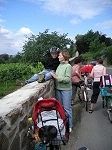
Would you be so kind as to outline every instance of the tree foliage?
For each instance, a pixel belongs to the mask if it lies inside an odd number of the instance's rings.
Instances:
[[[1,54],[0,57],[0,63],[4,63],[9,60],[9,55],[7,54]]]
[[[112,65],[112,46],[108,46],[103,52],[104,59],[105,58],[107,58],[107,63]]]
[[[105,34],[99,33],[98,31],[94,32],[92,30],[88,31],[85,35],[77,35],[76,38],[76,48],[80,55],[81,54],[88,52],[97,52],[97,51],[102,49],[102,48],[106,46],[107,48],[107,46],[111,46],[112,44],[112,40],[111,38],[107,38]]]
[[[84,35],[77,35],[76,38],[76,48],[80,55],[82,55],[84,59],[88,60],[95,59],[101,57],[105,59],[106,58],[107,58],[107,62],[111,64],[112,64],[112,56],[111,52],[112,46],[112,40],[111,38],[107,38],[106,35],[99,32],[98,31],[94,32],[91,30],[89,31]]]
[[[66,47],[68,46],[66,45],[70,45],[70,48],[67,49],[69,50],[71,55],[74,53],[74,44],[72,40],[68,38],[67,39],[67,34],[62,34],[62,35],[57,33],[56,31],[51,33],[48,33],[48,30],[46,30],[42,33],[39,33],[39,34],[35,36],[36,35],[32,35],[29,39],[28,37],[28,41],[26,41],[23,47],[23,51],[22,52],[23,58],[25,62],[30,62],[28,63],[34,64],[41,61],[42,59],[43,54],[47,52],[51,47],[55,47],[54,46],[59,48],[62,49]]]

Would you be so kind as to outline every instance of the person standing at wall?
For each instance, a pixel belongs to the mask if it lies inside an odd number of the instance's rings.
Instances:
[[[56,97],[61,103],[64,107],[64,108],[68,115],[69,119],[69,130],[71,133],[73,125],[72,124],[72,108],[71,104],[72,90],[72,83],[71,79],[72,67],[69,63],[69,60],[70,56],[68,51],[66,50],[64,50],[59,53],[59,58],[58,56],[60,63],[60,64],[57,69],[56,72],[56,74],[52,73],[52,75],[54,78],[56,82]]]
[[[90,108],[89,113],[92,113],[94,109],[96,103],[100,92],[100,87],[99,89],[100,83],[100,77],[104,75],[106,75],[106,67],[103,66],[103,61],[104,60],[100,59],[96,61],[98,62],[97,63],[96,66],[94,66],[91,72],[90,77],[92,77],[94,81],[93,82],[93,93],[91,97],[91,104]]]
[[[77,89],[80,85],[79,86],[81,79],[81,69],[80,71],[81,65],[81,58],[80,57],[76,57],[74,61],[74,64],[72,68],[72,106],[74,103],[75,98],[77,90]]]

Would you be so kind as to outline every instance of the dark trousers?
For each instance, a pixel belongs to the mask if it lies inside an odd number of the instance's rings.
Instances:
[[[77,90],[77,88],[81,86],[80,85],[79,83],[72,83],[72,98],[73,102],[76,96]]]
[[[100,82],[93,82],[93,93],[91,97],[91,103],[94,103],[94,105],[97,101],[100,91],[99,85],[100,87]]]

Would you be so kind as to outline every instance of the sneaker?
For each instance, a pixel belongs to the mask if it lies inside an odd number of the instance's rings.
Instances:
[[[71,102],[71,106],[73,106],[75,104],[73,100]]]
[[[44,74],[38,74],[39,80],[38,78],[38,83],[41,83],[45,81]]]
[[[29,83],[26,81],[22,82],[21,81],[21,86],[24,86]]]
[[[108,108],[107,111],[108,113],[111,112],[111,108]]]
[[[91,102],[91,99],[89,99],[89,102]]]
[[[69,128],[69,132],[71,133],[72,132],[72,128]]]
[[[93,109],[92,111],[90,108],[89,113],[93,113]]]
[[[90,91],[91,89],[87,87],[87,91]]]

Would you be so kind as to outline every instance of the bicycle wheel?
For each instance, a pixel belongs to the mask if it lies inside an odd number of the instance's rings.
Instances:
[[[102,106],[104,109],[105,105],[105,98],[106,97],[102,96]]]
[[[112,98],[110,97],[108,97],[107,100],[107,109],[109,121],[112,123]]]
[[[61,145],[50,145],[49,150],[61,150]]]
[[[108,97],[106,96],[102,96],[102,107],[105,108],[105,105],[107,109],[108,107]]]
[[[80,102],[84,102],[84,93],[83,95],[84,91],[82,87],[77,90],[78,98]]]
[[[88,102],[87,91],[84,90],[84,94],[83,92],[84,96],[85,106],[86,111],[88,111]]]

